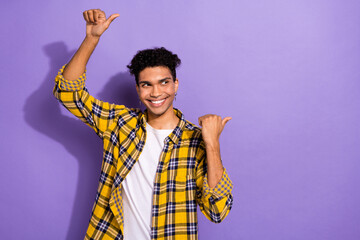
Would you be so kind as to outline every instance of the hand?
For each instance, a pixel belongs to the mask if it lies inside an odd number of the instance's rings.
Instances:
[[[218,144],[219,142],[220,135],[223,130],[225,125],[228,121],[232,119],[231,117],[225,117],[223,120],[220,116],[212,114],[209,114],[199,117],[199,124],[202,128],[202,136],[204,141],[206,145],[214,146]]]
[[[106,17],[105,12],[99,9],[92,9],[83,12],[83,16],[86,22],[86,35],[88,36],[95,37],[99,38],[103,33],[109,26],[112,21],[119,16],[121,15],[117,14],[112,14],[107,20]]]

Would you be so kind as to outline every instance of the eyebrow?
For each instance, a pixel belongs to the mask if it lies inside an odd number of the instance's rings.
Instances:
[[[162,82],[168,79],[172,79],[169,77],[164,78],[157,81],[159,82]],[[152,83],[149,81],[139,81],[139,84],[145,83],[150,84]]]

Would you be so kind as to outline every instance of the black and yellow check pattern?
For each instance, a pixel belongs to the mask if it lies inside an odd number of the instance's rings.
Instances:
[[[180,121],[173,131],[165,140],[164,148],[159,159],[154,185],[152,213],[151,239],[198,239],[197,208],[197,203],[203,213],[211,222],[219,223],[226,217],[232,206],[233,200],[232,193],[232,185],[225,168],[222,178],[215,188],[209,188],[207,181],[207,171],[205,146],[201,136],[201,129],[184,119],[183,115],[179,110],[173,108]],[[123,231],[122,182],[138,159],[145,144],[146,134],[146,114],[137,109],[127,108],[122,105],[111,104],[97,100],[89,94],[85,86],[86,72],[75,81],[65,80],[62,75],[64,66],[59,72],[55,80],[56,84],[53,92],[56,98],[73,114],[95,130],[99,137],[103,139],[103,159],[97,193],[85,239],[101,239],[105,240],[116,239],[123,239]]]

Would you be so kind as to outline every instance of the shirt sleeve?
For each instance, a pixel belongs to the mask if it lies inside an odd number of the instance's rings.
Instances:
[[[201,149],[199,154],[201,159],[196,169],[196,173],[197,177],[196,184],[197,185],[196,190],[197,201],[199,205],[201,212],[211,221],[215,223],[220,223],[227,216],[230,211],[232,207],[233,199],[232,192],[233,186],[231,181],[225,168],[224,168],[222,177],[214,188],[210,188],[208,184],[207,174],[206,155],[205,150]]]
[[[120,111],[125,108],[123,105],[119,105],[111,104],[99,100],[90,95],[88,91],[85,86],[86,76],[86,71],[74,81],[70,81],[64,78],[63,71],[66,65],[64,65],[59,71],[55,79],[55,86],[53,90],[53,93],[56,99],[75,116],[92,128],[101,138],[103,138],[103,134],[106,129],[114,122],[115,118]]]

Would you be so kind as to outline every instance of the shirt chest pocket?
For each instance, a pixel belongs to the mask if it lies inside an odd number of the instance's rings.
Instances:
[[[194,199],[196,186],[196,184],[195,180],[192,175],[187,175],[183,176],[176,176],[168,181],[169,187],[168,185],[169,194],[170,192],[169,201],[170,201],[177,204],[180,203],[184,203],[195,200]]]

